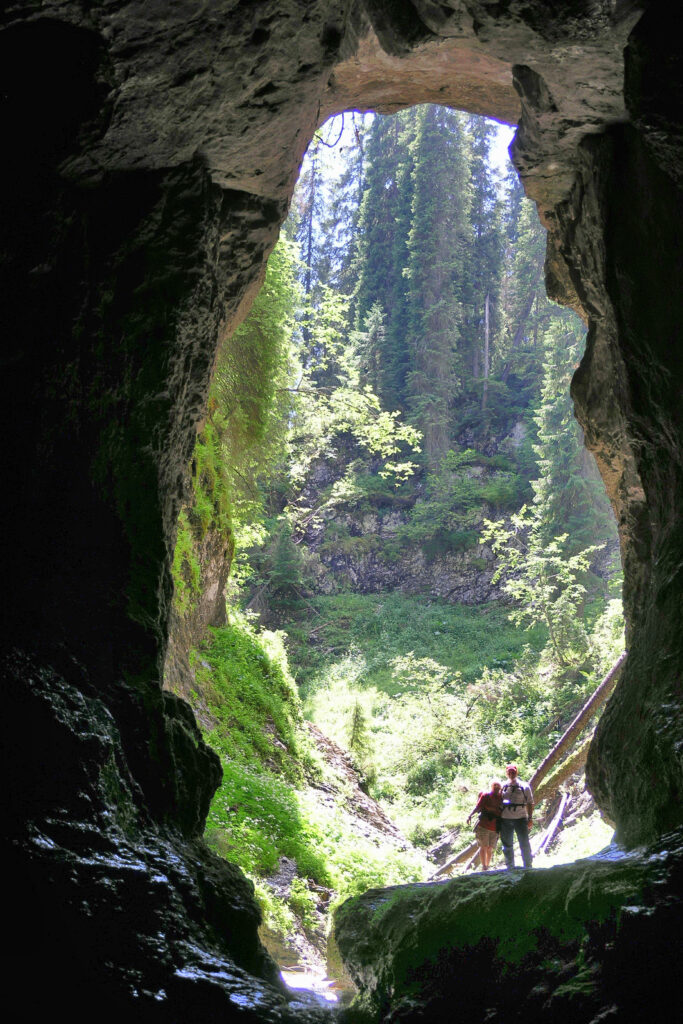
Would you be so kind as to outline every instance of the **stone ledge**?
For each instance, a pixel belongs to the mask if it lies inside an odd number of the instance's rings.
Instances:
[[[663,991],[680,904],[677,895],[683,870],[683,836],[680,832],[667,835],[657,846],[626,853],[614,845],[598,856],[545,870],[494,872],[464,876],[442,883],[427,883],[372,890],[341,905],[335,916],[335,938],[346,967],[359,990],[359,1011],[369,1021],[428,1021],[432,1024],[452,1024],[456,1006],[459,1019],[475,1022],[548,1021],[576,1024],[602,1019],[629,1020],[647,1005],[653,992]]]

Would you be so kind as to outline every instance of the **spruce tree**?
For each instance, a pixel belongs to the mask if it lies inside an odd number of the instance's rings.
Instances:
[[[414,108],[393,116],[375,117],[367,137],[365,189],[358,223],[359,237],[355,270],[358,281],[353,306],[356,328],[365,331],[367,318],[373,308],[381,308],[384,319],[384,328],[380,347],[371,358],[383,368],[378,394],[386,408],[406,410],[405,380],[409,362],[406,347],[407,304],[405,270],[408,259],[408,239],[411,223],[412,177],[412,151],[410,145],[418,119],[418,109]]]
[[[462,347],[467,350],[471,365],[472,380],[481,396],[481,408],[487,409],[488,385],[499,329],[499,300],[503,242],[501,207],[497,185],[489,163],[489,150],[495,130],[493,123],[481,117],[470,117],[467,121],[467,128],[471,143],[470,168],[470,200],[468,251],[462,285],[463,301]]]
[[[365,149],[368,130],[367,115],[352,112],[346,117],[351,119],[351,143],[346,145],[338,154],[339,172],[336,178],[330,182],[329,214],[323,228],[323,241],[328,269],[327,282],[339,292],[351,296],[355,286],[354,268],[357,264],[357,251],[359,240],[358,222],[365,183]],[[345,132],[349,133],[349,127],[346,123]]]
[[[461,311],[461,283],[464,277],[469,215],[468,166],[463,117],[447,108],[429,105],[420,109],[416,134],[412,146],[414,157],[412,180],[412,224],[408,242],[409,256],[406,274],[408,281],[408,302],[407,347],[411,364],[407,377],[408,399],[413,421],[422,432],[425,460],[430,467],[436,466],[451,445],[451,409],[458,387],[458,372],[462,373],[462,354],[459,350]]]
[[[584,342],[583,326],[575,316],[572,323],[555,323],[544,335],[544,371],[540,404],[535,418],[538,430],[538,439],[535,447],[539,477],[532,482],[538,534],[541,544],[548,543],[555,537],[567,534],[563,548],[571,555],[593,542],[616,542],[616,529],[613,515],[594,461],[584,444],[581,430],[575,418],[570,391],[571,378],[579,362]]]

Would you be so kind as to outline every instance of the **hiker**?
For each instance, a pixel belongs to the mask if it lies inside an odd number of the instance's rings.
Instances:
[[[502,806],[501,783],[493,780],[490,791],[479,793],[478,803],[467,818],[468,825],[477,812],[480,816],[474,830],[476,840],[479,845],[479,855],[483,872],[489,869],[493,852],[498,842]]]
[[[517,765],[509,764],[506,769],[508,781],[502,788],[501,841],[507,869],[515,868],[514,836],[517,835],[523,862],[525,868],[532,868],[532,856],[528,832],[532,828],[533,796],[530,785],[518,778]]]

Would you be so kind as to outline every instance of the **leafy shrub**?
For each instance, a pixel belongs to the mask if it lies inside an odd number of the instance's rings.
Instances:
[[[302,922],[305,928],[312,930],[318,923],[315,915],[316,905],[316,900],[305,879],[300,877],[295,877],[292,881],[290,888],[289,899],[289,905]]]
[[[478,546],[479,540],[479,533],[473,530],[439,530],[423,544],[422,548],[427,558],[432,559],[450,552],[464,552]]]
[[[415,845],[419,847],[426,848],[432,845],[443,833],[443,828],[438,825],[427,826],[419,822],[412,828],[409,834],[410,841]]]
[[[433,759],[420,763],[411,768],[406,775],[405,788],[408,793],[415,796],[423,795],[432,791],[436,784],[439,774],[439,764]]]

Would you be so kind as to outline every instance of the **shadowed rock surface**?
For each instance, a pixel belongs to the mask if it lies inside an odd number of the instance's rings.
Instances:
[[[671,834],[656,847],[627,854],[612,847],[597,857],[546,870],[494,872],[458,878],[448,882],[375,889],[348,901],[335,914],[335,938],[352,978],[361,990],[368,1019],[390,1022],[409,1021],[449,1024],[460,1019],[476,1022],[543,1021],[563,1022],[641,1019],[653,1010],[653,993],[665,991],[671,940],[679,925],[678,908],[659,894],[664,890],[677,891],[683,881],[683,851],[679,836]]]
[[[322,1011],[287,1005],[256,937],[257,914],[246,882],[202,846],[203,819],[220,771],[184,703],[160,690],[170,617],[170,563],[195,433],[201,420],[217,344],[248,308],[286,209],[300,159],[315,126],[329,113],[349,106],[391,108],[434,99],[512,121],[521,110],[514,160],[550,231],[546,278],[553,296],[581,310],[589,322],[588,349],[573,386],[578,412],[618,515],[625,568],[630,658],[588,758],[590,786],[628,845],[651,841],[681,822],[683,534],[683,422],[680,323],[680,62],[677,37],[662,5],[598,2],[375,0],[220,0],[205,6],[190,0],[107,0],[100,4],[14,0],[0,14],[2,371],[3,501],[3,752],[8,806],[4,822],[12,888],[22,896],[17,915],[5,920],[13,949],[7,968],[21,1003],[14,1019],[35,1020],[64,1010],[74,1020],[105,1016],[160,1021],[305,1019]]]

